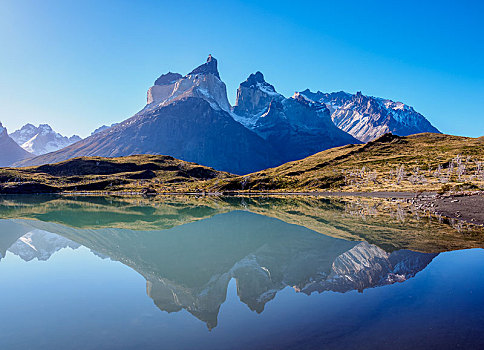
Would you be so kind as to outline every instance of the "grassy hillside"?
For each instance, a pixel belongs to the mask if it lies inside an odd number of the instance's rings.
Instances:
[[[403,137],[387,134],[375,141],[362,145],[348,145],[327,150],[306,158],[269,169],[243,176],[234,175],[166,156],[143,155],[115,158],[85,157],[54,164],[23,168],[0,168],[0,193],[24,193],[97,191],[120,192],[187,192],[210,191],[216,192],[231,191],[275,191],[279,192],[332,191],[426,191],[473,190],[484,188],[484,138],[470,138],[426,133]]]
[[[404,137],[400,137],[389,134],[383,136],[377,140],[363,145],[349,145],[327,150],[301,160],[287,163],[283,165],[244,176],[239,176],[226,179],[222,184],[213,182],[213,187],[220,190],[305,191],[324,190],[347,191],[412,191],[429,190],[438,191],[452,189],[476,189],[484,187],[484,138],[470,138],[438,134],[425,133]]]
[[[185,191],[197,188],[196,183],[211,179],[224,179],[233,175],[193,163],[182,161],[169,156],[153,155],[136,155],[125,157],[113,158],[91,157],[78,158],[58,163],[33,167],[17,168],[0,168],[0,193],[45,193],[54,192],[103,191],[151,192],[158,191]]]

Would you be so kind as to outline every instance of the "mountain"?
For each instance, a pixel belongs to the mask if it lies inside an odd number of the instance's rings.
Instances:
[[[80,136],[74,135],[70,137],[63,136],[55,131],[47,124],[41,124],[37,127],[31,124],[26,124],[21,129],[17,130],[11,134],[12,139],[25,150],[36,155],[40,155],[61,149],[81,140]]]
[[[330,148],[369,141],[387,132],[404,135],[426,131],[439,132],[422,115],[402,103],[365,96],[360,93],[353,95],[342,92],[327,94],[306,90],[287,98],[277,92],[273,85],[265,81],[263,74],[259,72],[252,74],[238,87],[235,106],[231,106],[227,98],[226,86],[220,78],[217,59],[209,55],[206,62],[185,75],[169,72],[160,76],[148,90],[146,107],[132,117],[120,123],[97,128],[90,137],[59,150],[16,164],[20,166],[60,162],[71,158],[89,156],[114,157],[138,154],[162,154],[237,174],[245,174],[280,165],[286,162],[300,159]],[[38,154],[48,149],[40,150],[27,143],[22,145]]]
[[[17,162],[29,158],[34,156],[22,148],[9,136],[6,128],[0,122],[0,167],[4,167],[9,166]]]
[[[163,74],[147,92],[147,105],[137,114],[121,123],[56,152],[50,153],[19,164],[24,165],[37,165],[57,162],[80,156],[94,156],[113,157],[137,154],[160,154],[169,155],[187,161],[194,162],[220,170],[243,174],[277,165],[282,163],[278,152],[262,138],[233,119],[224,84],[220,79],[215,58],[209,56],[206,63],[201,65],[185,76],[174,73]]]
[[[314,93],[307,89],[300,93],[310,100],[326,104],[331,111],[331,117],[335,125],[342,130],[350,134],[362,142],[366,142],[371,141],[389,132],[396,135],[403,136],[425,132],[440,133],[424,116],[417,112],[411,107],[400,102],[395,102],[391,100],[362,95],[360,91],[355,94],[350,94],[342,91],[331,93],[323,93],[319,91]]]
[[[335,127],[331,119],[330,112],[324,103],[315,102],[298,93],[288,99],[278,93],[272,85],[266,82],[261,71],[251,74],[245,82],[241,83],[237,91],[237,99],[233,111],[234,118],[266,140],[272,146],[279,151],[284,162],[300,159],[329,148],[350,144],[356,144],[360,142],[347,133]]]

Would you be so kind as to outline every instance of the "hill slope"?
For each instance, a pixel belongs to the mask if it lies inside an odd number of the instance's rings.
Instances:
[[[223,179],[232,175],[193,163],[182,161],[169,156],[143,155],[136,155],[132,156],[113,158],[89,157],[77,158],[58,163],[33,167],[17,168],[0,168],[0,193],[43,193],[81,191],[132,191],[139,192],[168,191],[186,190],[190,188],[195,188],[198,182],[216,178]]]
[[[365,191],[386,190],[399,191],[412,190],[438,190],[455,186],[463,188],[475,188],[484,187],[484,138],[470,138],[439,134],[426,133],[402,137],[387,134],[372,142],[362,145],[349,145],[330,149],[300,160],[244,176],[236,177],[214,187],[220,190],[271,190],[294,191],[321,190]]]

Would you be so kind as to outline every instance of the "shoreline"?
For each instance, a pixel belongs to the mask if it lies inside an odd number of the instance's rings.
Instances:
[[[81,196],[92,196],[96,197],[111,196],[129,197],[132,196],[143,196],[149,198],[168,196],[195,196],[202,197],[206,196],[219,197],[247,197],[270,196],[285,196],[289,197],[293,196],[322,197],[354,197],[388,199],[403,201],[414,206],[417,210],[429,213],[434,216],[456,220],[479,226],[484,226],[484,191],[459,192],[442,194],[435,192],[412,192],[406,191],[402,192],[390,191],[362,192],[346,192],[342,191],[328,192],[323,191],[315,192],[245,192],[235,191],[213,192],[172,192],[152,193],[117,191],[79,191],[77,192],[5,194],[0,194],[0,196],[35,195]]]

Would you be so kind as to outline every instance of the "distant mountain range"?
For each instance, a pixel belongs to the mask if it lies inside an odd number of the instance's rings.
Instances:
[[[21,129],[17,130],[10,135],[13,140],[25,150],[35,155],[40,155],[59,150],[81,140],[81,139],[77,134],[70,137],[64,136],[56,132],[47,124],[41,124],[37,127],[31,124],[26,124]]]
[[[390,132],[395,135],[404,136],[423,132],[440,133],[424,116],[417,112],[411,107],[399,102],[395,102],[390,100],[362,95],[360,91],[355,94],[350,94],[342,91],[333,93],[323,93],[319,91],[314,93],[307,89],[300,93],[310,99],[325,104],[331,111],[331,117],[335,125],[342,130],[350,134],[359,140],[366,143]]]
[[[39,133],[29,139],[17,137],[17,132],[11,136],[26,149],[40,156],[21,161],[17,165],[38,165],[57,162],[76,157],[87,156],[115,157],[136,154],[163,154],[237,174],[244,174],[280,165],[289,161],[300,159],[329,148],[369,141],[389,131],[399,135],[405,135],[422,132],[439,132],[422,115],[402,103],[365,96],[360,93],[353,95],[342,92],[327,94],[305,90],[287,98],[277,92],[273,86],[266,82],[262,73],[251,74],[238,88],[235,106],[231,106],[227,98],[226,86],[220,78],[216,59],[209,55],[206,62],[185,75],[170,72],[159,77],[148,91],[146,107],[132,117],[118,124],[100,127],[84,140],[63,138],[60,134],[54,141],[35,142],[44,134]]]

